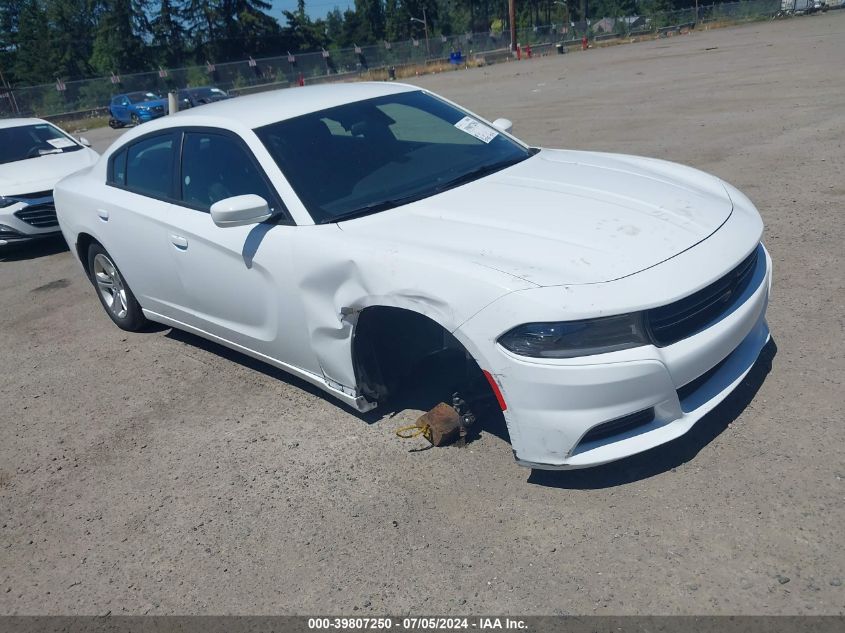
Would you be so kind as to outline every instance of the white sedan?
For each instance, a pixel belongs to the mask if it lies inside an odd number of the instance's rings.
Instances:
[[[38,119],[17,119],[0,120],[0,246],[56,234],[59,230],[53,200],[53,188],[58,181],[73,172],[93,165],[100,155],[88,148],[88,143],[83,139],[75,139],[49,122]]]
[[[634,156],[531,148],[509,134],[509,121],[489,122],[430,92],[401,84],[357,83],[272,92],[221,102],[160,119],[128,132],[91,168],[63,180],[56,189],[60,226],[111,319],[122,329],[137,330],[149,319],[205,337],[297,375],[364,413],[386,401],[424,357],[446,350],[475,372],[503,411],[517,462],[539,468],[579,468],[605,463],[661,445],[685,433],[739,384],[770,337],[765,317],[771,279],[771,261],[761,242],[762,220],[748,197],[720,179],[678,164]]]

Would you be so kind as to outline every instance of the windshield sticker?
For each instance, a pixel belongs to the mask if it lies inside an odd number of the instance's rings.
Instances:
[[[75,146],[75,143],[69,139],[65,138],[54,138],[52,139],[47,139],[47,143],[48,143],[53,147],[57,149],[61,149]]]
[[[454,125],[457,128],[489,145],[492,140],[498,136],[498,132],[491,129],[489,127],[470,117],[466,116]]]

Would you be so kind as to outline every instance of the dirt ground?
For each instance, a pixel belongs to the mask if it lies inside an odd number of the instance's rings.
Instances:
[[[57,242],[0,252],[0,596],[0,614],[286,613],[411,614],[519,613],[524,614],[845,614],[845,428],[843,424],[845,231],[843,227],[845,100],[845,11],[418,78],[418,82],[487,116],[511,118],[517,135],[534,144],[650,155],[693,165],[731,181],[755,200],[766,222],[765,240],[774,260],[775,283],[769,318],[775,341],[739,390],[680,441],[631,459],[587,472],[536,473],[516,466],[505,435],[491,424],[467,447],[414,452],[392,432],[409,417],[359,417],[295,379],[198,339],[167,329],[129,335],[112,326],[69,253]],[[102,150],[117,133],[97,129],[85,134]]]

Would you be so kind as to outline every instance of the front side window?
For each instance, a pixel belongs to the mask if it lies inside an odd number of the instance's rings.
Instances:
[[[413,91],[351,103],[267,125],[255,131],[317,223],[333,222],[383,210],[433,195],[505,168],[530,157],[532,152],[463,111],[421,91]]]
[[[176,148],[176,135],[172,133],[162,134],[141,140],[129,146],[127,153],[124,181],[127,189],[152,197],[165,199],[172,198],[172,173]]]
[[[52,125],[47,123],[10,127],[0,129],[0,164],[38,158],[46,155],[67,153],[81,150],[82,146],[60,130]]]
[[[130,102],[133,104],[139,103],[143,103],[149,101],[159,100],[163,98],[162,96],[156,93],[148,92],[136,92],[134,93],[130,93],[126,96],[126,100],[127,106]]]
[[[183,143],[181,173],[181,199],[190,206],[206,211],[216,202],[226,198],[247,194],[255,194],[262,197],[273,210],[275,198],[261,172],[246,149],[235,139],[227,135],[210,132],[186,132]]]

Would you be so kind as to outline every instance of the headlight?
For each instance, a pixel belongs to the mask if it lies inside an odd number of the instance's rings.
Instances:
[[[18,201],[17,200],[1,196],[0,197],[0,208],[4,208],[12,205],[17,203]]]
[[[498,342],[509,351],[522,356],[542,358],[569,358],[599,354],[627,349],[649,344],[650,342],[645,332],[642,315],[638,313],[574,321],[546,323],[531,323],[518,326],[500,337]]]

